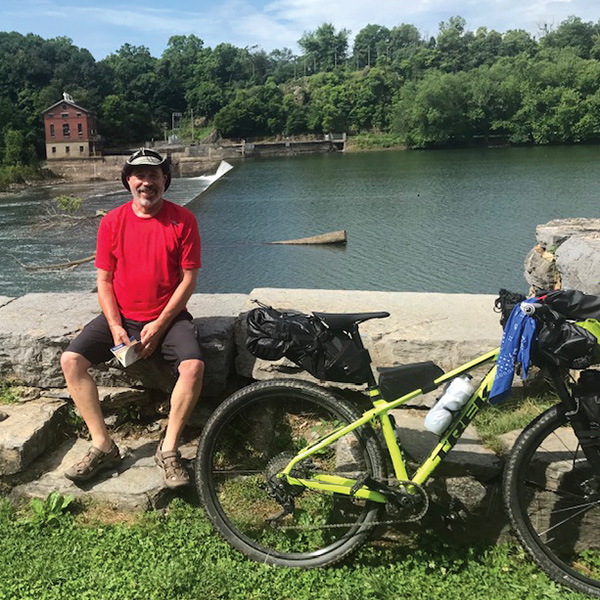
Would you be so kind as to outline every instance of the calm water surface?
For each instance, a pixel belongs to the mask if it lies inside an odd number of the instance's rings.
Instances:
[[[383,152],[323,155],[239,162],[223,179],[202,194],[204,184],[197,179],[175,179],[166,197],[190,208],[197,215],[203,242],[203,263],[198,292],[247,292],[256,287],[303,287],[310,288],[495,293],[500,286],[524,291],[523,260],[535,242],[535,226],[555,218],[598,217],[600,185],[600,147],[572,147],[568,148],[518,148],[413,152]],[[45,187],[0,197],[0,295],[20,295],[28,292],[92,290],[96,276],[91,263],[70,271],[30,273],[16,262],[49,264],[93,254],[95,243],[95,227],[73,227],[41,232],[35,228],[47,200],[64,192],[84,196],[84,210],[91,214],[99,208],[109,209],[129,199],[117,182]],[[347,247],[303,246],[272,246],[266,242],[307,236],[339,229],[348,230]]]

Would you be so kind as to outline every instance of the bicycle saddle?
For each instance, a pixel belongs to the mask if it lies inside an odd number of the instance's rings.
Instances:
[[[385,318],[391,315],[387,312],[350,313],[331,313],[313,312],[313,314],[327,324],[328,327],[332,329],[342,329],[346,330],[359,323],[372,319]]]

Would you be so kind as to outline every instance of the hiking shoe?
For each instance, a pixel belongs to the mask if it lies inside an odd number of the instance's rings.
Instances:
[[[155,461],[159,467],[163,470],[165,484],[168,488],[173,489],[188,485],[190,484],[190,478],[188,472],[182,464],[180,455],[178,451],[161,451],[159,445],[155,457]]]
[[[86,455],[77,463],[70,468],[65,473],[65,477],[75,482],[82,482],[90,480],[100,472],[118,466],[122,460],[117,445],[113,443],[113,446],[109,452],[104,452],[93,446],[90,447]]]

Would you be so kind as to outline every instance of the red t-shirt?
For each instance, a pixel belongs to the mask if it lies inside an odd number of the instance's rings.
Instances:
[[[164,201],[160,211],[152,218],[142,218],[134,214],[131,201],[111,211],[101,220],[98,233],[95,267],[114,273],[113,284],[115,296],[120,310],[124,317],[138,321],[150,321],[158,318],[182,279],[182,269],[201,268],[200,254],[201,246],[196,218],[190,211],[169,201]]]

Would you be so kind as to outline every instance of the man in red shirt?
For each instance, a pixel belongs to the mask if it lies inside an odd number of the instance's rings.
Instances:
[[[163,469],[166,485],[175,488],[189,483],[189,476],[181,463],[178,447],[180,436],[200,395],[204,369],[202,353],[196,338],[191,316],[186,310],[186,304],[195,289],[200,261],[200,238],[195,217],[189,210],[163,199],[163,195],[171,180],[169,163],[155,151],[143,148],[133,154],[127,161],[122,172],[122,182],[134,197],[131,201],[111,211],[102,219],[98,233],[96,258],[98,298],[102,314],[90,322],[61,356],[61,364],[69,391],[90,432],[92,444],[86,455],[65,473],[66,477],[77,482],[89,480],[102,470],[117,467],[121,460],[119,450],[109,435],[102,414],[97,387],[88,371],[91,365],[107,361],[112,357],[111,347],[130,343],[130,336],[141,341],[141,358],[147,358],[157,351],[178,370],[178,378],[171,395],[169,419],[165,434],[155,456],[157,464]]]

